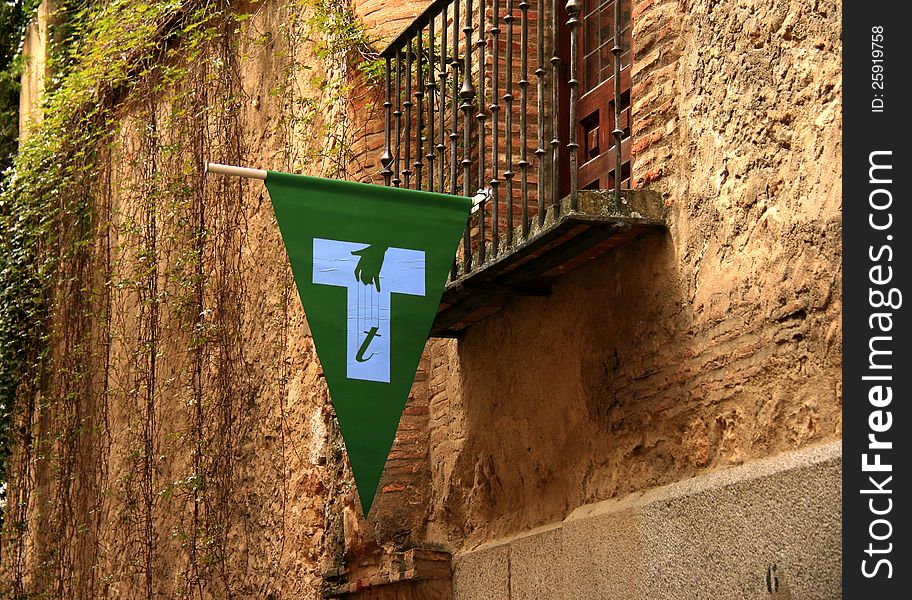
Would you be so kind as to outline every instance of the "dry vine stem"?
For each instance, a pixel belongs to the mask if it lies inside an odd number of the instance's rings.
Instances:
[[[0,354],[0,376],[15,380],[11,435],[16,444],[6,472],[12,494],[3,525],[0,595],[99,598],[124,593],[183,598],[251,596],[282,580],[304,558],[316,580],[321,559],[341,560],[341,507],[352,489],[325,390],[315,383],[313,397],[287,402],[294,379],[312,359],[293,283],[270,212],[258,210],[261,200],[245,180],[205,176],[204,159],[233,164],[265,162],[282,170],[343,177],[360,163],[351,146],[353,103],[373,91],[351,92],[364,79],[354,64],[371,58],[365,37],[343,2],[318,0],[251,3],[240,9],[224,1],[194,0],[149,3],[121,0],[87,7],[63,1],[67,32],[55,48],[55,87],[48,92],[46,117],[20,152],[13,182],[1,195],[0,226],[16,235],[3,237],[2,250],[17,259],[8,272],[29,284],[8,288],[18,312],[0,315],[0,341],[29,339],[15,354]],[[285,442],[292,418],[298,431],[313,431],[308,452]],[[250,64],[272,64],[264,77],[275,85],[266,91],[251,83]],[[252,276],[251,257],[272,257],[266,281]],[[317,515],[305,531],[286,517],[291,510]],[[307,501],[293,500],[291,486],[312,488]],[[251,453],[252,440],[268,440],[262,457]],[[302,547],[299,538],[318,540]],[[357,110],[373,110],[366,100]]]

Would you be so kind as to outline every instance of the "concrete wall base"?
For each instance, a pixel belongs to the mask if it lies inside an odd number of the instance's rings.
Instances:
[[[723,470],[641,493],[578,508],[562,522],[479,547],[454,557],[454,600],[607,599],[775,598],[832,600],[841,596],[841,442],[834,442]]]

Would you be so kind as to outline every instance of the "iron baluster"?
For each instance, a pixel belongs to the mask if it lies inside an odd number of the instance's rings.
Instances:
[[[422,179],[424,142],[426,138],[426,134],[424,126],[424,108],[425,82],[423,74],[423,43],[422,39],[423,35],[422,30],[419,30],[416,40],[416,58],[415,62],[416,76],[418,83],[418,89],[415,94],[416,104],[416,117],[417,145],[414,165],[415,171],[415,189],[422,189]]]
[[[468,197],[473,196],[471,189],[471,164],[470,153],[472,126],[472,103],[476,93],[471,77],[472,64],[471,63],[473,47],[472,38],[473,29],[472,20],[472,0],[466,0],[466,16],[463,28],[465,43],[465,49],[463,83],[459,93],[462,102],[460,106],[464,114],[463,124],[464,130],[462,167],[463,171],[463,194]],[[472,270],[471,238],[470,225],[467,225],[464,235],[464,264],[466,273]]]
[[[384,179],[384,185],[390,186],[393,172],[390,167],[392,163],[393,159],[391,151],[391,110],[392,105],[391,98],[391,60],[388,56],[386,59],[385,82],[384,121],[384,138],[385,140],[384,151],[380,159],[382,169],[381,173]]]
[[[485,0],[479,0],[478,11],[478,38],[476,44],[478,51],[478,111],[476,116],[478,131],[478,164],[477,171],[479,192],[483,191],[486,186],[485,177],[485,123],[486,118],[485,109],[485,47],[486,47],[484,26],[485,14]],[[485,261],[486,249],[485,239],[486,201],[486,196],[482,195],[477,206],[478,218],[479,252],[479,265]]]
[[[568,18],[567,24],[570,31],[570,77],[568,83],[570,90],[568,143],[567,148],[569,160],[570,206],[571,211],[576,211],[578,207],[578,145],[577,117],[579,97],[578,62],[577,58],[578,48],[579,28],[581,23],[579,17],[581,6],[579,0],[567,0],[566,7]]]
[[[504,20],[507,26],[506,51],[506,88],[503,98],[505,105],[505,144],[506,166],[503,177],[506,182],[506,197],[505,201],[506,219],[506,242],[507,248],[512,247],[513,237],[513,204],[514,200],[513,143],[513,85],[512,81],[513,73],[513,55],[514,27],[513,0],[507,0],[506,12]],[[495,253],[497,249],[495,244]]]
[[[451,116],[450,143],[451,156],[450,167],[450,193],[455,195],[457,191],[457,178],[458,168],[457,153],[458,135],[457,131],[458,125],[458,95],[459,87],[458,78],[460,65],[459,54],[459,36],[460,0],[455,0],[452,35],[453,41],[453,54],[451,62],[452,74]],[[455,258],[451,276],[455,279],[457,272]],[[467,220],[464,236],[468,235],[469,221]]]
[[[492,40],[492,57],[493,67],[491,105],[492,156],[491,177],[490,183],[492,203],[492,254],[496,257],[498,253],[499,239],[499,181],[498,177],[499,161],[499,149],[498,142],[499,124],[498,120],[500,107],[499,102],[499,44],[500,40],[499,15],[500,8],[499,0],[493,0],[493,17],[492,26],[490,31]],[[507,137],[511,136],[508,131]]]
[[[450,194],[457,194],[458,166],[458,104],[460,62],[459,53],[459,44],[460,0],[456,0],[454,7],[453,26],[453,52],[450,66],[452,71],[451,84],[451,118],[449,139],[451,156],[450,165]]]
[[[438,160],[437,166],[438,172],[438,192],[444,193],[445,189],[444,187],[445,151],[446,147],[444,142],[445,132],[445,116],[447,89],[447,65],[446,61],[448,52],[447,45],[447,8],[445,5],[442,12],[441,31],[441,39],[440,70],[437,76],[439,80],[439,88],[438,92],[439,104],[439,129],[436,149]]]
[[[550,38],[551,54],[550,62],[551,66],[551,100],[550,104],[551,130],[551,141],[550,188],[551,200],[556,216],[559,209],[560,150],[559,111],[559,95],[558,91],[559,71],[561,61],[558,48],[559,17],[558,19],[559,0],[552,0],[551,13],[551,34]]]
[[[614,44],[611,51],[614,58],[614,129],[612,133],[614,137],[615,149],[614,197],[618,210],[621,206],[621,198],[620,193],[622,170],[622,157],[621,140],[623,131],[620,127],[621,111],[621,67],[620,63],[621,51],[621,28],[620,24],[621,14],[621,0],[615,0],[614,9]]]
[[[520,0],[521,22],[520,46],[521,62],[521,78],[518,83],[520,88],[520,158],[519,165],[521,173],[521,223],[522,237],[527,239],[529,231],[529,221],[528,172],[530,164],[528,157],[527,115],[528,111],[528,90],[530,85],[528,68],[529,26],[528,14],[531,5],[528,0]]]
[[[396,96],[396,107],[393,113],[395,125],[395,163],[393,185],[398,188],[401,184],[400,171],[401,130],[402,103],[401,98],[401,50],[396,49],[396,74],[395,78]]]
[[[545,172],[545,120],[544,103],[545,83],[544,79],[546,74],[544,52],[544,0],[538,0],[537,11],[537,51],[538,65],[535,72],[537,79],[537,104],[538,144],[535,153],[537,157],[538,167],[537,195],[538,213],[538,221],[540,226],[544,222]]]
[[[406,47],[406,78],[405,99],[403,106],[405,113],[405,130],[404,134],[405,138],[404,167],[403,172],[405,187],[410,189],[411,185],[411,144],[412,100],[412,66],[413,62],[412,41],[411,38]]]
[[[428,73],[428,78],[425,86],[427,93],[428,117],[428,138],[427,154],[425,155],[428,165],[428,182],[427,189],[433,191],[435,187],[434,177],[435,175],[435,104],[437,96],[436,92],[437,86],[435,75],[435,35],[436,17],[432,17],[429,26],[429,38],[428,61],[427,67]]]

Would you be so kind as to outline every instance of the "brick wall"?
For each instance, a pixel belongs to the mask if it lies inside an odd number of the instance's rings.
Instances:
[[[633,24],[633,51],[631,97],[633,117],[632,128],[632,160],[633,186],[639,188],[658,180],[668,169],[668,161],[672,158],[673,148],[667,141],[674,139],[677,128],[676,102],[678,70],[678,62],[681,51],[681,33],[679,29],[681,5],[676,1],[644,0],[633,5],[631,16]]]
[[[646,0],[633,6],[633,147],[635,184],[660,190],[667,199],[669,232],[635,241],[559,280],[549,297],[519,298],[457,340],[434,340],[428,345],[402,420],[370,522],[360,519],[325,387],[268,202],[259,183],[207,180],[202,203],[177,208],[205,207],[204,324],[213,332],[203,347],[191,345],[179,310],[159,322],[162,356],[150,394],[157,416],[153,445],[157,456],[151,516],[138,513],[134,499],[143,477],[133,452],[144,441],[136,425],[138,381],[144,381],[137,297],[126,287],[113,293],[110,361],[117,380],[93,398],[107,406],[113,427],[94,447],[107,472],[86,459],[79,472],[98,476],[97,489],[53,487],[48,464],[40,465],[35,496],[99,507],[89,538],[74,523],[58,557],[80,557],[59,568],[85,589],[142,589],[145,572],[130,561],[143,552],[141,527],[150,522],[155,533],[151,563],[160,593],[174,596],[188,581],[213,593],[311,598],[343,556],[356,568],[394,546],[433,544],[451,552],[562,520],[579,507],[840,438],[841,301],[839,3],[759,0],[751,4]],[[282,35],[262,42],[262,31],[279,31],[289,20],[283,4],[267,3],[242,25],[238,52],[245,56],[233,78],[200,79],[210,86],[235,86],[240,102],[205,103],[210,120],[197,141],[214,155],[255,165],[279,166],[327,146],[325,111],[318,111],[310,128],[282,137],[283,105],[269,94],[293,55],[300,64],[315,62],[305,47],[285,47]],[[112,231],[111,280],[129,282],[136,274],[137,232],[156,228],[161,240],[160,288],[180,295],[180,256],[193,248],[182,211],[151,222],[140,201],[142,173],[130,164],[150,118],[181,113],[166,99],[127,108],[107,176],[124,187],[102,194],[118,225]],[[351,179],[378,182],[383,125],[377,94],[351,74],[354,89],[345,108],[351,120]],[[354,9],[383,41],[396,35],[427,3],[353,2]],[[197,442],[205,451],[212,492],[205,513],[196,513],[190,460]],[[161,152],[167,176],[185,182],[200,160]],[[189,531],[211,541],[211,564],[195,561],[182,535]],[[321,107],[328,97],[301,78],[292,93]],[[51,533],[33,536],[32,558],[56,548]],[[162,128],[162,147],[187,143],[180,128]],[[33,530],[50,514],[36,504],[25,509]],[[205,408],[202,424],[189,431],[198,405]]]
[[[632,96],[635,185],[662,191],[668,210],[669,233],[641,239],[591,263],[557,282],[549,298],[517,298],[500,312],[470,329],[460,340],[432,342],[430,438],[433,474],[428,532],[431,540],[456,550],[565,518],[577,506],[645,490],[714,470],[840,438],[840,171],[839,4],[753,3],[752,8],[700,1],[685,3],[650,0],[634,4]]]

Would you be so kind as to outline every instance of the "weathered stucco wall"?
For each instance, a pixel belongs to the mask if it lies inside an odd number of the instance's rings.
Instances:
[[[332,127],[333,115],[348,110],[337,86],[344,82],[343,65],[315,52],[311,4],[271,2],[246,6],[246,19],[214,17],[199,56],[177,53],[165,70],[137,80],[121,108],[117,132],[102,151],[101,170],[92,189],[94,242],[88,258],[56,288],[51,342],[56,366],[28,424],[34,438],[33,452],[13,457],[17,505],[6,514],[7,535],[15,522],[27,523],[20,545],[3,551],[4,591],[64,597],[197,597],[318,598],[324,572],[342,560],[343,506],[355,500],[326,388],[269,201],[262,183],[203,174],[203,161],[250,165],[323,175],[337,163],[332,153],[345,134]],[[41,61],[32,61],[25,79],[31,82]]]
[[[455,342],[433,342],[431,375],[432,539],[456,550],[562,519],[579,506],[678,481],[697,474],[840,438],[841,281],[839,3],[677,2],[634,2],[634,179],[665,194],[669,233],[643,238],[579,269],[556,284],[549,298],[520,298]]]
[[[519,298],[457,340],[429,342],[370,520],[360,517],[328,395],[266,193],[261,184],[201,173],[204,160],[377,182],[383,127],[377,90],[331,56],[314,54],[307,3],[271,1],[246,5],[250,18],[222,23],[219,36],[178,85],[143,94],[125,106],[98,185],[97,241],[87,268],[95,274],[84,297],[59,296],[54,347],[59,356],[87,347],[82,405],[39,404],[33,423],[45,453],[14,457],[32,477],[23,516],[29,527],[21,556],[4,555],[5,572],[26,571],[29,591],[63,590],[75,597],[203,597],[317,598],[324,582],[375,574],[381,552],[421,545],[458,553],[456,597],[492,598],[470,584],[473,549],[578,516],[593,502],[634,502],[629,495],[743,465],[840,439],[841,300],[839,3],[634,1],[633,176],[638,186],[661,190],[667,202],[669,230],[626,245],[562,278],[546,298]],[[381,48],[429,3],[353,0],[352,7]],[[827,455],[814,475],[832,506],[835,457]],[[787,474],[755,492],[775,506],[794,478]],[[60,419],[83,418],[78,444],[55,438]],[[708,505],[696,502],[681,508],[696,515]]]
[[[32,22],[26,30],[22,48],[22,54],[26,64],[21,81],[21,85],[19,109],[19,138],[23,141],[27,136],[31,120],[42,119],[41,111],[37,110],[42,98],[47,68],[47,48],[50,20],[49,1],[44,1],[38,7]]]
[[[77,597],[316,597],[347,559],[355,565],[376,555],[383,546],[414,546],[422,541],[429,489],[426,366],[420,367],[369,522],[364,523],[333,411],[266,190],[260,182],[203,174],[205,160],[358,180],[376,180],[382,133],[376,87],[353,68],[359,48],[338,39],[348,16],[346,3],[298,1],[250,3],[215,15],[192,48],[175,45],[159,70],[140,78],[121,97],[117,125],[88,194],[94,198],[94,244],[55,289],[51,344],[56,366],[22,428],[35,438],[31,450],[13,456],[15,501],[6,516],[6,534],[18,522],[25,528],[3,554],[3,572],[15,592],[62,594]],[[36,110],[45,60],[28,62],[23,114]],[[395,7],[395,17],[377,20],[378,32],[394,35],[424,8],[420,2]],[[46,51],[46,9],[27,49],[40,59]],[[369,2],[354,5],[366,15],[382,13],[382,6]]]

